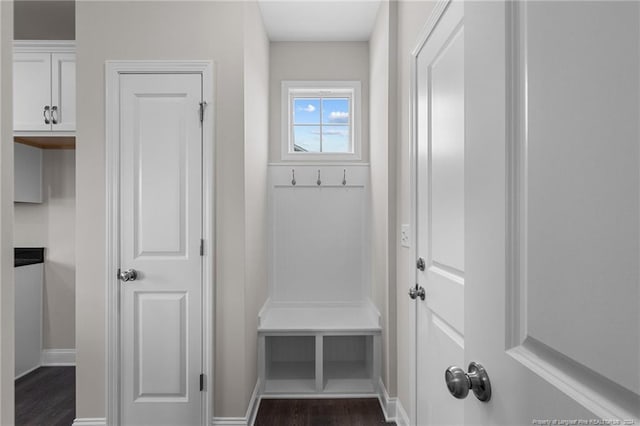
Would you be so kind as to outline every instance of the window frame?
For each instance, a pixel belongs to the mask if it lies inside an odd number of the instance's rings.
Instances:
[[[281,136],[282,145],[281,154],[283,160],[320,161],[329,160],[337,161],[352,160],[361,160],[361,130],[362,126],[361,113],[361,81],[282,81],[281,100],[282,105],[281,116],[282,127]],[[350,98],[350,108],[349,125],[351,136],[351,142],[352,152],[339,153],[317,152],[294,152],[294,140],[293,136],[294,122],[293,98],[312,98],[323,99],[332,98]],[[320,127],[331,124],[320,123]],[[322,100],[320,102],[322,109]]]

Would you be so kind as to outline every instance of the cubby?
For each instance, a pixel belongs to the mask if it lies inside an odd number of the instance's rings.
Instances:
[[[374,364],[373,335],[358,335],[354,336],[323,336],[323,391],[329,393],[370,392],[374,392]]]
[[[303,393],[316,391],[316,353],[314,336],[268,336],[265,340],[265,391],[271,393]]]

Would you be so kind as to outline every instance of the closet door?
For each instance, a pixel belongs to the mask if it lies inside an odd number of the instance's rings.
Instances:
[[[51,125],[51,55],[47,53],[15,53],[13,70],[14,88],[13,98],[14,108],[14,131],[51,131]]]

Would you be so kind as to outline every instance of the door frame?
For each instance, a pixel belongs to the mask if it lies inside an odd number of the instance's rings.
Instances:
[[[106,83],[105,102],[106,198],[106,263],[105,286],[107,304],[106,313],[106,424],[116,426],[120,424],[120,331],[119,327],[120,311],[120,287],[116,272],[119,266],[119,260],[120,158],[119,82],[121,74],[200,74],[202,78],[202,99],[208,104],[204,111],[202,130],[202,157],[213,161],[202,161],[202,229],[204,241],[204,251],[202,269],[203,298],[202,303],[202,347],[203,373],[207,379],[202,396],[202,425],[208,425],[213,415],[213,402],[214,378],[213,374],[214,310],[215,261],[214,254],[215,243],[214,140],[214,82],[213,61],[151,61],[106,61],[105,66],[105,77]]]
[[[417,222],[418,218],[418,181],[417,177],[419,164],[418,153],[418,118],[417,114],[418,96],[418,56],[429,39],[452,0],[438,0],[418,36],[414,47],[410,54],[410,207],[410,227],[413,240],[410,250],[412,274],[413,280],[411,287],[418,282],[418,273],[414,263],[418,256],[417,250],[418,234]],[[409,421],[414,426],[417,421],[417,364],[418,360],[417,353],[417,310],[418,304],[414,303],[413,308],[409,310],[409,358],[410,392]]]

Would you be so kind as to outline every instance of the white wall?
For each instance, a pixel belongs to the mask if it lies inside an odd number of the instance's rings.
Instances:
[[[245,13],[255,18],[253,8],[243,2],[192,2],[170,1],[129,2],[93,1],[76,3],[77,77],[78,109],[76,192],[77,196],[76,225],[77,268],[76,272],[77,418],[105,417],[105,276],[114,272],[105,270],[105,147],[104,64],[106,60],[185,59],[214,60],[215,119],[216,219],[216,294],[215,379],[215,417],[241,417],[245,415],[250,394],[256,379],[254,370],[247,367],[256,363],[256,353],[248,344],[256,335],[256,328],[246,320],[253,318],[252,311],[265,293],[259,288],[260,262],[251,271],[247,270],[247,243],[261,240],[260,223],[252,213],[246,214],[246,198],[261,192],[258,180],[261,172],[245,171],[245,161],[252,164],[265,154],[256,149],[245,158],[245,145],[260,148],[259,135],[245,139],[244,68]],[[249,87],[257,93],[264,92],[262,76],[250,79]],[[263,48],[257,46],[256,51],[264,55]],[[262,66],[264,59],[253,58]]]
[[[247,303],[245,317],[246,336],[245,361],[246,366],[245,399],[249,398],[256,383],[257,371],[257,328],[258,313],[267,298],[268,269],[267,258],[267,167],[269,152],[269,40],[266,33],[258,5],[254,2],[246,2],[245,7],[244,80],[245,184],[245,289]]]
[[[272,42],[270,50],[270,151],[270,162],[281,162],[281,81],[286,80],[358,80],[362,82],[361,100],[362,104],[362,157],[361,162],[368,162],[369,158],[369,55],[368,42]]]
[[[416,46],[418,35],[434,7],[436,2],[426,1],[413,1],[403,0],[398,2],[397,19],[397,83],[398,96],[397,101],[398,120],[397,145],[397,181],[395,187],[397,212],[396,230],[400,230],[400,225],[410,223],[411,214],[410,183],[410,147],[411,143],[410,120],[410,52]],[[408,411],[412,405],[410,399],[410,382],[413,378],[409,374],[409,332],[413,329],[409,324],[409,311],[414,308],[412,302],[407,295],[408,287],[413,283],[414,277],[415,259],[410,258],[410,251],[400,246],[398,239],[393,244],[397,247],[397,290],[397,341],[398,353],[397,357],[398,373],[398,397],[403,407]],[[411,244],[415,243],[412,238]]]
[[[0,425],[14,425],[14,276],[13,253],[13,150],[12,135],[13,131],[12,104],[12,52],[13,30],[13,4],[12,0],[0,1],[0,162],[0,343],[0,410]]]
[[[382,315],[383,327],[383,338],[382,375],[385,386],[391,397],[396,395],[397,374],[396,355],[396,306],[395,247],[394,242],[396,238],[395,215],[395,191],[389,191],[394,188],[395,176],[395,137],[396,125],[395,94],[396,90],[395,71],[395,21],[396,2],[383,1],[380,6],[369,43],[370,81],[370,149],[371,208],[372,298]]]
[[[16,247],[45,247],[43,321],[43,349],[75,349],[75,150],[43,150],[43,204],[19,203],[14,204],[14,243]]]

